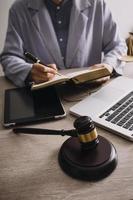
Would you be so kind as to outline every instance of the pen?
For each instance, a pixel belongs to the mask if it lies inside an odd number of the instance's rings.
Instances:
[[[25,52],[24,54],[27,58],[35,63],[38,63],[44,65],[48,67],[51,67],[47,65],[42,62],[36,57],[30,53],[29,52]],[[56,73],[57,75],[61,76],[63,75],[57,72]]]

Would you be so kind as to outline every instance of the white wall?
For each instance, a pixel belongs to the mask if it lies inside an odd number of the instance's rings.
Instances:
[[[120,31],[123,37],[126,38],[128,36],[128,32],[133,32],[133,0],[106,0],[106,1],[112,12],[114,17],[117,22],[117,23],[119,26]]]

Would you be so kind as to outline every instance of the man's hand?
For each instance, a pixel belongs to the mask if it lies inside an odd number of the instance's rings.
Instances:
[[[50,64],[46,66],[38,63],[34,63],[36,64],[33,64],[31,71],[31,75],[32,81],[36,82],[34,83],[39,83],[48,81],[54,78],[55,75],[57,71],[57,68],[55,64]]]
[[[100,64],[96,64],[90,67],[93,68],[106,67],[110,73],[111,74],[113,70],[113,67],[107,64],[103,63]],[[110,78],[110,76],[106,76],[108,77],[104,77],[97,80],[95,81],[99,84],[102,84],[109,80]]]

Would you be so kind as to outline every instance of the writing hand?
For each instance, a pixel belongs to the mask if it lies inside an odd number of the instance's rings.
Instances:
[[[54,77],[57,72],[57,68],[55,64],[50,64],[46,66],[39,63],[34,63],[31,70],[31,75],[32,81],[36,82],[34,83],[39,83],[48,81],[54,78]]]

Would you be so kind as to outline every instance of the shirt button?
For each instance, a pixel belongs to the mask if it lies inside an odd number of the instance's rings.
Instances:
[[[63,42],[63,38],[60,38],[59,41],[62,42]]]
[[[63,22],[60,20],[59,19],[58,24],[61,24]]]
[[[56,10],[60,10],[60,6],[55,7],[58,9]]]

